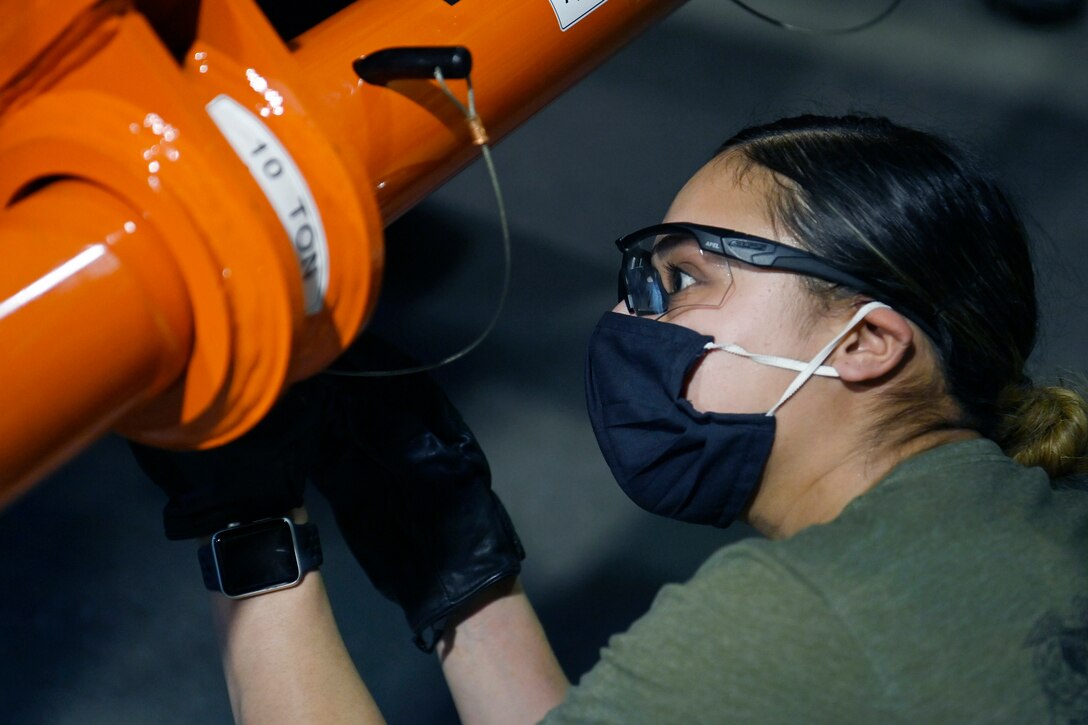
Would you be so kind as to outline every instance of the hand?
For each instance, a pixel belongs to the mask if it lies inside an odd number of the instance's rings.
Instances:
[[[473,598],[497,582],[518,574],[524,553],[506,511],[492,490],[488,463],[475,438],[437,384],[426,374],[382,377],[324,377],[330,404],[330,454],[315,484],[329,498],[345,540],[375,586],[403,609],[418,646],[430,652],[451,618]],[[374,338],[365,338],[337,363],[363,369],[409,367],[412,362]]]
[[[302,505],[304,486],[321,444],[324,419],[322,389],[312,381],[303,381],[290,389],[256,427],[238,439],[223,446],[202,451],[170,451],[129,442],[141,470],[170,497],[163,511],[164,526],[167,538],[176,540],[208,536],[234,523],[286,515],[289,511]]]

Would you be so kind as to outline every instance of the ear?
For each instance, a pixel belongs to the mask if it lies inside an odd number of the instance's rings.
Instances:
[[[903,316],[891,309],[879,308],[869,313],[861,323],[841,343],[828,363],[837,370],[842,380],[846,382],[863,382],[872,381],[891,373],[907,356],[913,343],[914,331]]]

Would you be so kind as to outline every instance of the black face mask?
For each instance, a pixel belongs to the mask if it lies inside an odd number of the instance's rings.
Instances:
[[[760,483],[773,444],[776,426],[774,413],[812,376],[838,377],[836,370],[821,365],[843,338],[872,310],[887,305],[873,301],[860,308],[846,327],[809,362],[749,352],[734,344],[721,345],[683,326],[609,312],[600,320],[589,342],[585,379],[588,414],[602,452],[621,489],[638,505],[651,512],[679,520],[727,527],[747,507]],[[755,363],[799,371],[796,377],[769,414],[738,414],[699,412],[682,396],[685,381],[698,359],[714,348],[752,359]]]
[[[681,395],[686,377],[714,340],[682,326],[608,312],[598,324],[589,342],[585,379],[588,413],[602,453],[621,488],[638,505],[651,512],[684,521],[727,527],[753,498],[774,441],[775,417],[759,414],[700,413]]]

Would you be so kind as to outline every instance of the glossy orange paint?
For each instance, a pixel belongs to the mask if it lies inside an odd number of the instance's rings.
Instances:
[[[194,44],[185,59],[183,71],[204,103],[223,92],[245,103],[288,148],[314,195],[327,237],[329,256],[329,279],[321,312],[306,316],[295,335],[288,378],[291,382],[318,372],[334,360],[359,333],[376,304],[383,255],[382,220],[364,170],[352,173],[344,159],[355,154],[340,147],[339,140],[328,136],[313,120],[312,108],[316,105],[308,90],[309,82],[288,50],[254,4],[245,0],[228,0],[204,5]]]
[[[0,324],[5,345],[0,360],[0,380],[5,381],[4,412],[0,419],[5,487],[0,488],[1,504],[51,468],[55,460],[75,451],[113,426],[128,409],[159,394],[181,374],[192,342],[192,316],[185,284],[153,227],[133,213],[128,205],[93,184],[70,180],[57,182],[17,203],[0,216],[0,246],[10,258],[17,251],[19,265],[0,265]]]
[[[0,124],[0,200],[12,199],[26,183],[42,178],[69,177],[91,180],[130,203],[132,211],[155,228],[182,271],[193,307],[195,334],[192,353],[177,383],[153,401],[132,412],[120,423],[122,431],[149,442],[180,447],[206,446],[239,434],[258,421],[283,388],[290,362],[295,331],[301,324],[301,290],[294,255],[275,217],[255,187],[252,179],[191,92],[178,66],[140,15],[122,7],[107,23],[113,27],[108,40],[96,53],[6,116]]]
[[[0,15],[5,21],[0,26],[0,47],[3,53],[3,62],[0,66],[0,89],[6,90],[19,82],[21,76],[32,74],[26,72],[32,69],[37,73],[47,72],[63,74],[63,65],[57,61],[63,58],[73,59],[79,56],[70,54],[71,47],[82,42],[89,30],[99,26],[92,10],[99,0],[3,0],[0,4]],[[44,57],[49,60],[46,67],[34,61]]]
[[[361,83],[343,58],[362,56],[392,46],[463,45],[473,53],[472,77],[478,111],[493,141],[497,140],[522,123],[642,31],[682,4],[682,0],[607,0],[564,32],[548,0],[462,0],[451,6],[435,0],[401,0],[382,2],[359,1],[291,42],[295,57],[306,81],[305,93],[319,101],[312,113],[345,152],[345,163],[359,164],[371,180],[385,223],[391,222],[475,158],[478,153],[462,117],[430,80],[395,81],[383,87]],[[453,81],[450,85],[464,97],[464,85]]]
[[[564,32],[547,0],[491,1],[361,0],[288,44],[281,41],[252,0],[202,0],[191,45],[180,57],[175,32],[168,51],[152,26],[127,0],[0,1],[0,13],[16,22],[0,32],[0,51],[10,62],[0,73],[0,248],[11,265],[0,278],[0,326],[1,370],[26,383],[0,390],[0,408],[35,418],[21,438],[0,427],[0,503],[60,462],[108,426],[147,443],[174,448],[211,447],[244,433],[266,413],[288,383],[324,369],[362,329],[377,299],[383,248],[381,229],[478,154],[463,118],[431,81],[395,81],[383,87],[364,85],[350,65],[360,55],[399,45],[465,45],[473,52],[477,106],[493,140],[508,132],[681,0],[608,0]],[[326,282],[316,301],[304,246],[318,237],[316,223],[301,236],[282,200],[272,203],[253,157],[270,147],[282,148],[282,166],[298,167],[300,202],[310,193],[327,243]],[[230,143],[210,113],[228,105],[257,135]],[[60,286],[38,284],[52,269],[80,269]],[[112,245],[89,241],[116,233],[117,223],[137,229]],[[175,0],[161,0],[164,16],[188,6]],[[34,290],[47,288],[32,304],[14,304]],[[99,246],[110,253],[81,266],[94,252]],[[41,238],[41,257],[26,251]],[[99,211],[88,211],[97,194]]]

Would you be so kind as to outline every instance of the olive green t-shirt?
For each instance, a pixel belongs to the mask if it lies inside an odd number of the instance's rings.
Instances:
[[[1088,490],[1053,486],[1044,472],[1015,464],[990,440],[976,440],[940,446],[903,462],[873,489],[850,503],[834,522],[810,527],[786,541],[747,540],[722,548],[686,584],[664,586],[649,611],[626,632],[613,637],[596,665],[546,719],[546,723],[884,723],[1057,723],[1088,722]]]

